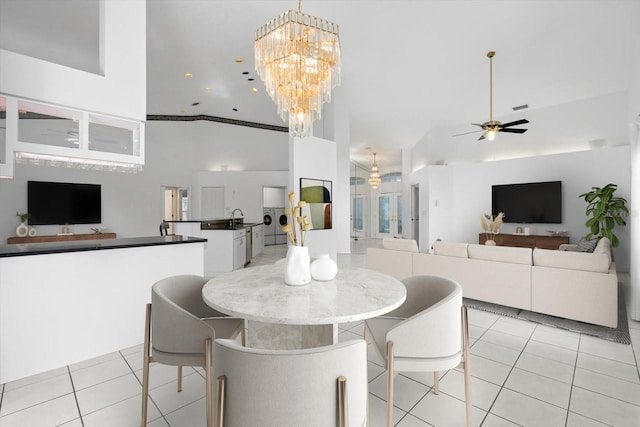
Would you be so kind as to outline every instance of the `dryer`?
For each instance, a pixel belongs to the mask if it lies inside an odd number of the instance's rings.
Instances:
[[[287,244],[287,233],[282,230],[282,226],[286,225],[288,221],[288,216],[284,212],[284,208],[274,208],[274,218],[276,219],[275,223],[275,244]]]
[[[264,245],[276,245],[276,225],[277,221],[275,212],[274,208],[263,208],[264,235]]]

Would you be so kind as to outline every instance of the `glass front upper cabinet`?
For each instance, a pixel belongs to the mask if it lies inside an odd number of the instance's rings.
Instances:
[[[78,167],[116,171],[138,172],[144,164],[144,122],[120,118],[53,105],[20,99],[3,94],[0,98],[0,177],[12,178],[14,162],[53,166]]]

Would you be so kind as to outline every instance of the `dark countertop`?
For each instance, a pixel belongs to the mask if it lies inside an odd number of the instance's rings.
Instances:
[[[9,257],[35,255],[100,250],[116,249],[175,244],[200,243],[208,242],[206,238],[201,238],[177,235],[172,235],[168,236],[162,236],[140,237],[107,239],[60,242],[0,245],[0,257]]]

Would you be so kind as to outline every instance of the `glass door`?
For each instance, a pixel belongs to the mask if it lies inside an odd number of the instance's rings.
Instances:
[[[365,215],[364,213],[365,199],[364,195],[356,195],[352,197],[352,236],[356,237],[360,236],[364,236],[365,226]]]
[[[401,193],[389,193],[385,194],[379,194],[376,196],[377,204],[377,224],[376,237],[380,238],[393,237],[400,237],[402,234],[402,197]]]

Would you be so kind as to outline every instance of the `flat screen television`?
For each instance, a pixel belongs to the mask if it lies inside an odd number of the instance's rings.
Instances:
[[[32,225],[92,224],[101,224],[101,186],[97,184],[89,184],[33,181],[28,181],[28,211],[31,216],[27,222]]]
[[[543,182],[501,185],[492,185],[492,213],[505,212],[504,222],[511,223],[541,223],[558,224],[562,223],[562,188],[561,181]]]

